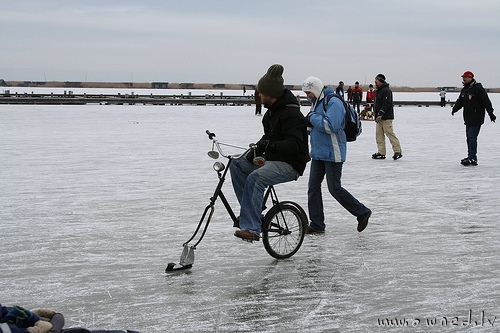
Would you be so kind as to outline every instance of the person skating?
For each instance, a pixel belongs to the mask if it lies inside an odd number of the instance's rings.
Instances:
[[[352,97],[351,95],[352,100],[352,104],[355,109],[357,109],[358,114],[361,112],[360,107],[363,95],[363,91],[359,85],[359,82],[357,81],[355,82],[355,86],[352,90]]]
[[[321,184],[326,175],[328,189],[331,195],[348,211],[357,218],[357,229],[360,233],[366,228],[372,212],[341,186],[342,166],[346,159],[346,135],[343,129],[345,125],[345,110],[343,102],[338,98],[330,97],[326,111],[323,101],[326,96],[334,93],[333,87],[324,88],[323,84],[319,78],[309,76],[302,85],[302,89],[312,104],[308,117],[310,131],[311,161],[308,189],[308,209],[311,222],[306,233],[325,233],[325,220]]]
[[[376,92],[375,96],[374,113],[376,124],[376,142],[378,151],[372,155],[373,159],[386,159],[386,146],[385,135],[389,138],[394,154],[392,158],[395,160],[399,159],[403,157],[401,147],[399,140],[395,134],[393,128],[394,113],[393,100],[393,96],[385,77],[383,74],[378,74],[375,78]]]
[[[344,99],[344,83],[343,81],[339,81],[339,84],[335,90],[336,93],[343,99]]]
[[[369,84],[369,88],[366,93],[366,103],[369,103],[371,105],[373,104],[375,97],[376,90],[373,88],[373,84]]]
[[[440,98],[440,105],[441,107],[445,107],[446,105],[446,92],[444,88],[442,88],[439,94]]]
[[[262,103],[260,95],[257,89],[256,88],[254,93],[255,107],[255,115],[260,117],[262,108]]]
[[[455,104],[452,109],[452,116],[461,109],[463,108],[463,117],[466,128],[466,136],[468,151],[467,157],[461,160],[461,165],[477,165],[477,140],[481,127],[484,122],[485,114],[487,112],[492,122],[495,122],[496,118],[492,104],[483,86],[474,79],[474,74],[470,71],[466,71],[462,76],[463,84],[464,86]]]

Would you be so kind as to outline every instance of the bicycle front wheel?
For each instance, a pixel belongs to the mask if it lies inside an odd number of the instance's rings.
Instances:
[[[303,215],[299,209],[293,205],[289,204],[279,204],[272,207],[265,216],[262,226],[262,238],[265,249],[272,257],[279,259],[289,258],[295,254],[299,249],[303,241],[305,233],[305,225],[308,223],[304,219]]]

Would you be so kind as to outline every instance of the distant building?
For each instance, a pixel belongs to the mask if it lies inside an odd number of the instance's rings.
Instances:
[[[151,85],[152,88],[155,89],[168,89],[169,83],[167,82],[153,82]]]
[[[73,88],[81,88],[83,87],[82,82],[75,82],[68,81],[64,82],[64,87]]]
[[[193,89],[194,87],[194,83],[180,83],[180,88],[183,89]]]
[[[47,83],[45,82],[27,81],[25,81],[18,84],[18,87],[34,87],[43,86]]]
[[[437,87],[438,90],[444,90],[448,92],[453,92],[457,90],[457,87],[453,87],[449,86],[447,87]]]

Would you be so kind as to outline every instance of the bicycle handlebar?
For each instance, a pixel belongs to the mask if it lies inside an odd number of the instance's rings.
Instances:
[[[216,134],[210,131],[211,130],[206,130],[206,134],[207,134],[209,139],[212,140],[213,144],[212,150],[215,147],[213,146],[217,147],[218,152],[224,157],[229,158],[237,159],[240,158],[246,154],[246,153],[257,146],[253,143],[249,144],[249,148],[246,148],[229,144],[227,144],[220,142],[216,139]],[[224,154],[222,150],[221,145],[241,149],[246,151],[244,152],[238,156],[226,155]]]
[[[206,130],[206,134],[207,134],[210,140],[214,140],[212,139],[216,136],[215,133],[213,133],[208,130]]]

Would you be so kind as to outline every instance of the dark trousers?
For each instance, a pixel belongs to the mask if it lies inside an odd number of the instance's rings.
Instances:
[[[468,151],[468,158],[471,159],[477,160],[477,139],[480,131],[481,125],[476,126],[472,126],[466,125],[466,136]]]
[[[262,104],[256,104],[255,115],[260,115],[261,113],[262,108]]]
[[[308,204],[309,216],[311,220],[310,227],[317,231],[325,231],[323,203],[321,188],[321,184],[326,174],[328,189],[331,195],[348,211],[353,215],[359,218],[367,214],[371,211],[341,186],[341,179],[343,163],[338,163],[322,161],[313,159],[311,162],[308,189]]]
[[[354,108],[357,109],[357,112],[359,115],[360,111],[360,105],[361,101],[353,101],[352,103]]]

